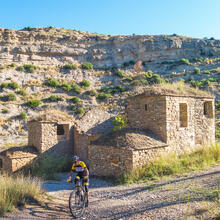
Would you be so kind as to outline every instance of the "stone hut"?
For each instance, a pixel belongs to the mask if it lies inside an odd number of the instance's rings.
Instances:
[[[107,112],[99,108],[94,108],[85,114],[80,120],[72,121],[66,121],[56,120],[52,117],[49,121],[49,116],[47,116],[47,121],[43,120],[37,121],[28,121],[28,145],[34,147],[41,153],[48,152],[52,153],[53,152],[59,155],[63,154],[72,156],[71,155],[75,154],[79,155],[82,160],[87,161],[88,159],[88,147],[91,141],[95,140],[101,136],[111,131],[112,131],[112,122],[113,116]]]
[[[52,151],[58,155],[69,154],[73,154],[73,128],[74,128],[70,122],[65,122],[37,121],[29,121],[28,124],[28,146],[32,146],[36,148],[40,154],[41,153],[48,152],[48,151],[52,152]]]
[[[215,126],[214,103],[214,97],[206,96],[169,94],[155,93],[154,94],[145,92],[143,94],[128,98],[125,112],[127,117],[127,129],[120,132],[116,132],[110,136],[110,139],[106,137],[99,138],[89,146],[89,161],[91,172],[96,175],[115,176],[142,166],[151,160],[165,152],[177,152],[179,155],[187,151],[193,150],[202,145],[206,146],[215,142]]]
[[[1,152],[0,153],[0,169],[1,169],[9,173],[11,173],[17,171],[38,156],[38,153],[35,148],[27,147],[14,147],[16,148],[6,149]]]

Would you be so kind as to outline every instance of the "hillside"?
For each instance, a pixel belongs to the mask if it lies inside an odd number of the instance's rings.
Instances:
[[[87,33],[74,30],[50,28],[28,28],[21,30],[0,29],[0,83],[1,87],[0,108],[0,137],[1,143],[27,141],[26,117],[32,118],[53,109],[77,120],[93,107],[98,106],[114,114],[123,111],[126,97],[140,92],[146,87],[159,83],[181,81],[197,88],[203,89],[216,96],[217,123],[220,127],[219,111],[220,107],[220,40],[210,39],[197,39],[175,35],[141,36],[115,36]]]

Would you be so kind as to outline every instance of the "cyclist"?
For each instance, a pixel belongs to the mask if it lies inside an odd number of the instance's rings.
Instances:
[[[69,182],[70,181],[74,171],[78,174],[76,175],[75,180],[75,186],[79,180],[80,182],[80,179],[83,179],[83,184],[85,189],[86,201],[85,206],[88,207],[89,199],[89,192],[88,188],[89,182],[89,173],[88,169],[83,161],[80,161],[78,156],[73,156],[72,159],[73,162],[72,169],[70,172],[67,182]]]

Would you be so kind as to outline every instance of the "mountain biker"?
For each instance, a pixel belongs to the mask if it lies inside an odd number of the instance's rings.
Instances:
[[[80,182],[80,179],[83,179],[83,184],[85,188],[86,201],[85,206],[88,207],[89,199],[89,188],[88,190],[89,182],[89,173],[88,169],[83,161],[80,161],[78,156],[73,156],[72,159],[73,164],[72,166],[72,170],[71,170],[68,178],[67,181],[68,182],[70,181],[74,171],[77,173],[77,174],[74,181],[76,185],[79,180]]]

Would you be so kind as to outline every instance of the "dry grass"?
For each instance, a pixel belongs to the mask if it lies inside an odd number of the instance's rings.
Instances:
[[[178,156],[174,153],[162,156],[147,164],[143,167],[124,175],[117,180],[120,184],[121,183],[146,182],[150,180],[156,180],[164,176],[187,173],[192,171],[202,169],[211,165],[218,164],[220,161],[220,143],[215,143],[217,144],[209,147],[204,147],[195,151],[196,152],[188,153],[188,152],[182,155]]]
[[[31,120],[29,121],[48,121],[55,122],[64,121],[62,122],[66,121],[70,121],[68,122],[74,121],[74,120],[73,116],[67,114],[69,113],[62,111],[54,109],[49,109],[51,110],[46,110],[37,116],[29,119]]]
[[[18,143],[6,143],[2,145],[0,145],[0,149],[5,149],[14,147],[18,147],[27,146],[27,142],[22,142]]]
[[[6,212],[13,211],[14,208],[21,206],[29,202],[39,202],[45,194],[46,193],[41,190],[41,183],[38,179],[28,178],[29,177],[25,178],[23,176],[15,177],[15,178],[5,175],[7,176],[0,175],[0,216],[1,216]]]

